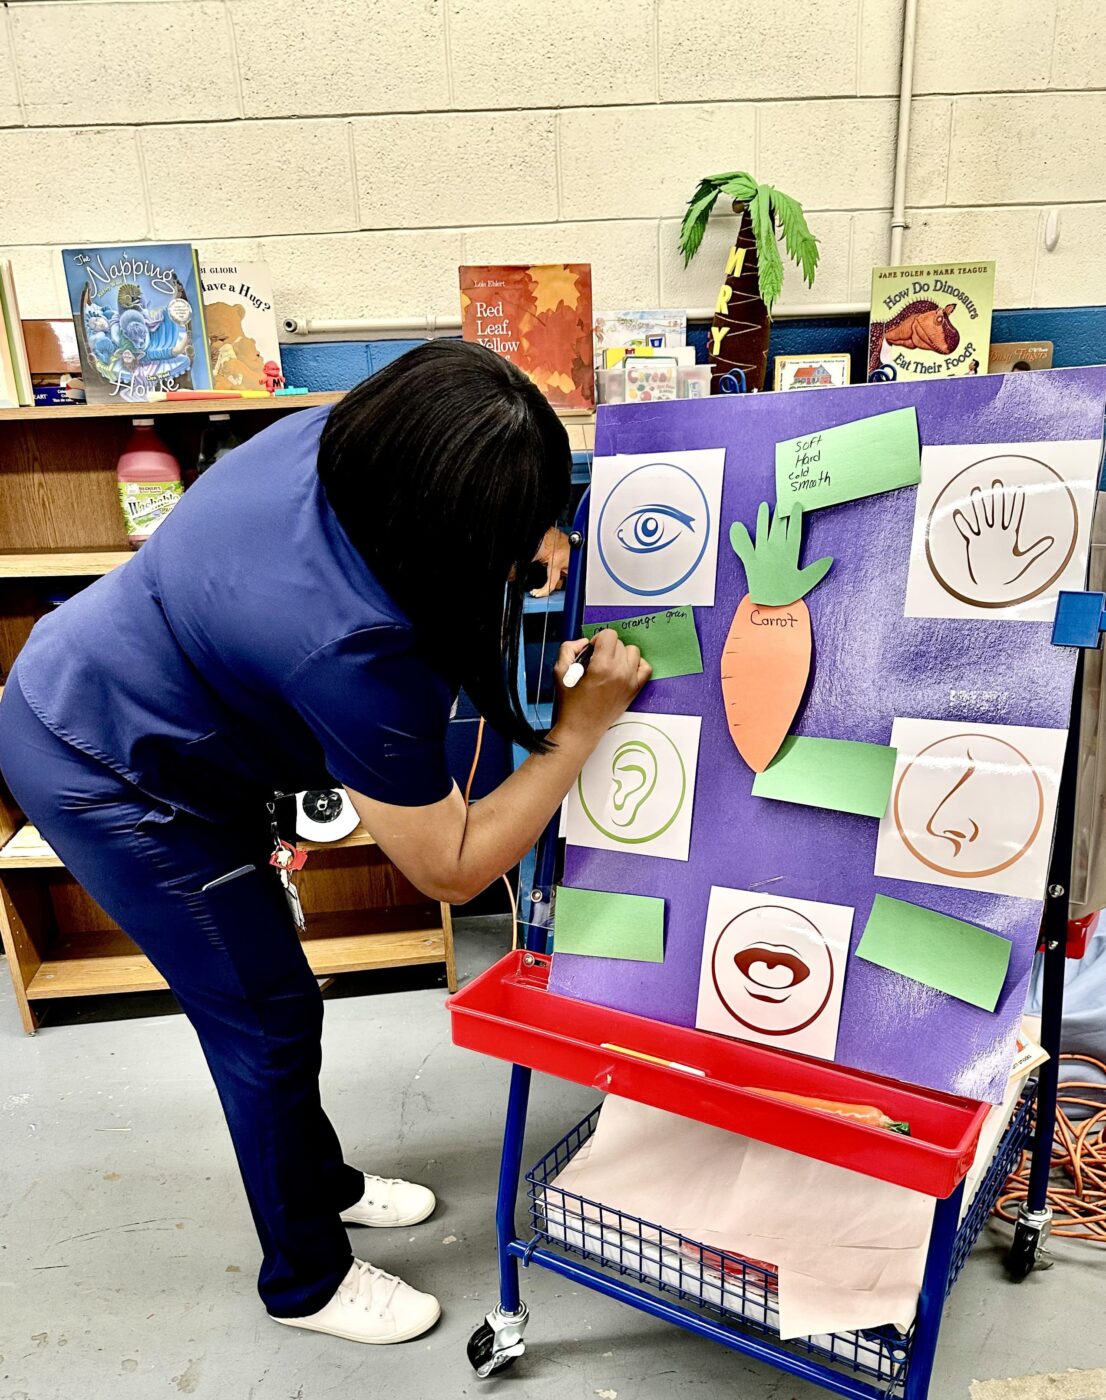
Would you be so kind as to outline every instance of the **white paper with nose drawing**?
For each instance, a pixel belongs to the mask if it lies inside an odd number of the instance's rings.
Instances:
[[[572,845],[681,860],[688,860],[701,723],[700,716],[629,713],[608,730],[581,772],[567,798],[566,837]]]
[[[982,618],[1051,622],[1060,589],[1081,590],[1085,585],[1091,523],[1100,463],[1100,442],[1088,440],[1010,444],[925,446],[921,455],[921,480],[917,489],[905,612],[910,617]]]
[[[595,458],[593,463],[589,519],[586,600],[589,605],[635,605],[641,609],[666,605],[713,606],[715,599],[715,580],[725,448]]]
[[[1039,899],[1045,884],[1067,731],[1059,729],[907,718],[894,719],[890,743],[898,750],[891,800],[879,828],[874,873],[883,877]]]

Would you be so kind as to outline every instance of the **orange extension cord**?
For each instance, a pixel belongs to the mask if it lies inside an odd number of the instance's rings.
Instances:
[[[1047,1199],[1053,1213],[1051,1230],[1053,1235],[1106,1244],[1106,1084],[1083,1081],[1070,1081],[1059,1084],[1056,1125],[1052,1159],[1052,1178]],[[1029,1170],[1029,1153],[1023,1153],[1019,1167],[1009,1178],[995,1207],[995,1214],[1010,1224],[1016,1223],[1019,1206],[1025,1201]],[[1090,1057],[1069,1054],[1060,1056],[1061,1061],[1092,1066],[1106,1074],[1106,1064]],[[1063,1109],[1078,1106],[1092,1110],[1087,1118],[1073,1122]]]
[[[474,753],[464,792],[464,802],[467,808],[469,804],[471,790],[481,752],[485,726],[485,718],[480,715]],[[512,950],[517,949],[519,936],[518,915],[516,895],[508,877],[505,873],[500,877],[503,881],[508,893],[512,915]]]

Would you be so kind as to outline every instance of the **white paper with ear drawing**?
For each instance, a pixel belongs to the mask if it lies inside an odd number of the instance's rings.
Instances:
[[[586,600],[589,605],[686,606],[713,606],[725,448],[594,458],[589,519]]]
[[[653,714],[628,714],[609,729],[585,765],[567,800],[566,836],[569,844],[597,849],[688,860],[701,722],[700,716]]]
[[[1017,444],[929,446],[922,449],[905,609],[905,616],[1052,621],[1059,590],[1085,587],[1091,520],[1095,501],[1101,444],[1089,440]]]
[[[879,828],[874,873],[883,877],[1039,899],[1046,881],[1060,776],[1067,736],[1067,730],[940,720],[895,718],[890,743],[898,750],[891,800]]]

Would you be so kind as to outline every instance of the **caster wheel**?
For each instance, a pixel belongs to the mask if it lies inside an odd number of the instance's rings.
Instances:
[[[1011,1281],[1021,1283],[1035,1269],[1045,1269],[1051,1267],[1053,1261],[1042,1256],[1042,1251],[1047,1232],[1038,1227],[1020,1219],[1016,1224],[1012,1245],[1004,1261],[1004,1266]]]
[[[483,1322],[471,1335],[467,1344],[467,1353],[468,1359],[478,1377],[483,1379],[508,1370],[518,1358],[517,1354],[495,1353],[495,1333],[489,1323]]]

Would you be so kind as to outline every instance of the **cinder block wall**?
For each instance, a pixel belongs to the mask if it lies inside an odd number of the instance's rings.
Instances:
[[[784,302],[807,306],[867,299],[870,267],[888,255],[902,0],[765,0],[748,5],[709,0],[8,0],[0,15],[0,254],[15,260],[25,315],[66,312],[57,248],[69,243],[193,239],[207,255],[268,260],[282,310],[323,317],[457,314],[457,263],[576,258],[593,263],[598,305],[711,304],[733,218],[718,217],[695,264],[685,273],[674,248],[680,211],[700,174],[747,167],[804,201],[824,251],[814,292],[789,276]],[[909,180],[906,258],[996,257],[999,306],[1056,306],[1106,302],[1106,0],[921,0]],[[1060,244],[1046,252],[1043,224],[1051,207],[1061,208]]]

